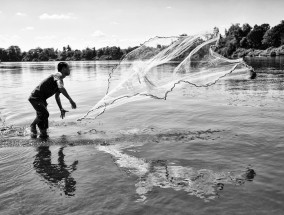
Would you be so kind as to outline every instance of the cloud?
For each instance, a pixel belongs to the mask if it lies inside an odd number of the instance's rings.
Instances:
[[[170,6],[165,7],[168,9],[172,9],[172,7]]]
[[[106,37],[106,33],[105,35],[102,31],[98,30],[96,31],[91,35],[94,37],[99,38]]]
[[[0,15],[2,12],[3,11],[0,11]]]
[[[22,29],[23,30],[28,30],[26,31],[34,30],[34,27],[33,26],[29,26]]]
[[[17,12],[16,15],[19,16],[27,16],[27,14],[19,12]]]
[[[75,19],[77,18],[73,15],[75,14],[70,13],[64,14],[49,14],[45,13],[43,14],[38,17],[42,20],[62,20]]]

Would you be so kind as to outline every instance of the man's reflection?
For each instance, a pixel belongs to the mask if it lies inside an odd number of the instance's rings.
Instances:
[[[51,161],[51,151],[49,150],[49,146],[41,146],[37,148],[38,153],[36,155],[33,164],[36,171],[38,173],[52,186],[57,187],[65,193],[65,195],[70,196],[74,196],[75,194],[76,186],[76,182],[72,176],[71,178],[71,173],[77,169],[78,160],[77,162],[77,160],[73,162],[73,164],[68,166],[65,164],[63,151],[64,147],[61,147],[58,152],[58,164],[52,164]]]

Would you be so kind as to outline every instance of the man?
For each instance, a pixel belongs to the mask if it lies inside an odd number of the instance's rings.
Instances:
[[[57,67],[58,71],[57,73],[51,75],[41,82],[34,90],[29,98],[30,102],[36,111],[36,117],[30,127],[32,139],[37,137],[37,133],[36,124],[41,132],[39,137],[43,138],[47,138],[48,121],[49,113],[47,109],[47,104],[46,100],[55,94],[56,101],[61,112],[61,118],[64,118],[67,111],[62,108],[61,101],[59,96],[61,92],[70,102],[72,108],[74,109],[76,108],[76,104],[71,98],[68,94],[64,86],[63,80],[65,77],[70,75],[70,70],[68,64],[64,62],[60,62]]]

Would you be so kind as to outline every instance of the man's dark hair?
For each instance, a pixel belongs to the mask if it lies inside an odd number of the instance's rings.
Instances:
[[[57,68],[60,73],[61,71],[64,67],[68,67],[68,64],[65,62],[62,62],[58,63],[58,64]]]

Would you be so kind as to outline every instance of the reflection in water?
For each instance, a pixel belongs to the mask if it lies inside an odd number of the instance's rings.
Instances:
[[[76,184],[75,178],[71,177],[71,173],[77,169],[78,160],[74,161],[72,165],[68,166],[65,164],[63,151],[64,147],[61,147],[58,152],[58,164],[52,164],[51,161],[51,151],[49,150],[49,146],[41,146],[37,148],[38,152],[33,163],[35,169],[37,173],[43,177],[51,187],[56,187],[63,191],[65,195],[70,196],[75,196]]]
[[[278,69],[283,70],[284,66],[284,56],[279,56],[275,57],[257,57],[251,58],[253,57],[247,57],[244,59],[246,63],[253,67],[253,68],[257,69],[261,68],[262,69]]]
[[[244,171],[222,172],[215,172],[211,170],[207,169],[202,169],[198,170],[190,167],[186,167],[173,165],[168,164],[168,161],[164,160],[154,160],[149,162],[149,170],[144,176],[139,179],[138,183],[136,183],[136,192],[140,197],[139,201],[143,201],[146,199],[146,195],[154,189],[154,187],[167,188],[171,188],[177,191],[182,190],[189,193],[189,195],[193,195],[202,199],[206,202],[219,196],[219,191],[223,189],[225,184],[230,184],[241,185],[245,183],[245,181],[252,181],[256,174],[254,170],[250,168]]]
[[[207,201],[217,198],[220,190],[223,190],[225,184],[241,185],[248,181],[252,181],[256,174],[254,170],[248,167],[246,170],[224,172],[217,172],[207,169],[196,169],[191,167],[174,165],[165,160],[153,160],[147,161],[143,159],[128,155],[122,152],[122,149],[117,145],[99,145],[98,150],[111,154],[115,160],[115,163],[121,168],[126,169],[126,171],[138,176],[138,182],[135,184],[136,188],[136,192],[139,196],[138,201],[144,201],[147,199],[147,195],[156,187],[163,188],[170,188],[177,191],[183,190],[189,194],[198,197]]]

